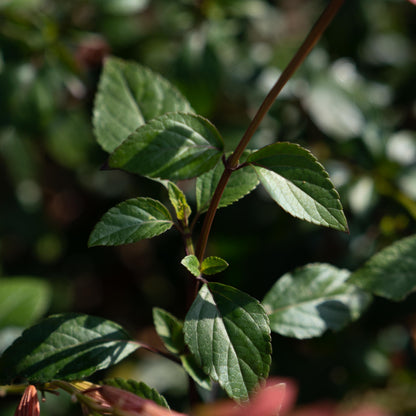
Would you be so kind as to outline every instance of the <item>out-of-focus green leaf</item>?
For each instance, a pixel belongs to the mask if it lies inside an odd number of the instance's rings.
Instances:
[[[333,186],[324,168],[309,151],[296,144],[280,142],[267,146],[251,154],[247,160],[254,168],[262,184],[273,199],[286,211],[295,217],[317,224],[344,231],[348,231],[347,222],[340,201],[339,195]]]
[[[107,152],[111,152],[126,139],[128,135],[149,120],[168,112],[193,112],[187,100],[166,80],[159,75],[136,63],[124,61],[110,56],[106,61],[103,72],[100,79],[99,88],[95,101],[93,122],[97,139],[99,143]]]
[[[183,323],[171,314],[162,309],[158,308],[153,308],[153,319],[156,331],[161,338],[166,348],[171,352],[175,354],[181,354],[184,350],[185,347],[183,329]]]
[[[178,113],[169,113],[152,120],[135,131],[111,154],[109,161],[109,167],[119,168],[129,172],[154,178],[177,180],[192,178],[210,170],[216,165],[222,154],[223,146],[223,141],[215,127],[207,120],[197,115]]]
[[[187,314],[184,325],[185,340],[198,364],[214,381],[218,381],[230,397],[240,400],[246,400],[257,384],[268,376],[271,360],[271,345],[270,330],[268,318],[263,308],[257,300],[235,288],[217,283],[212,283],[203,286]]]
[[[360,268],[351,275],[349,282],[357,285],[365,290],[369,291],[376,295],[384,297],[391,300],[400,301],[416,289],[416,235],[411,236],[400,240],[387,247],[372,257]]]
[[[48,382],[53,379],[70,380],[86,377],[99,370],[104,369],[117,363],[137,349],[141,345],[132,341],[123,328],[113,322],[101,318],[80,314],[69,313],[71,314],[54,315],[27,329],[4,353],[0,359],[0,383],[7,384],[12,383],[14,379],[23,378],[32,383],[38,383]]]
[[[283,335],[302,339],[320,336],[328,329],[338,330],[359,317],[366,308],[371,300],[370,295],[351,284],[346,282],[351,272],[326,264],[311,264],[284,275],[278,279],[272,288],[265,296],[263,303],[268,314],[272,330]]]
[[[118,245],[131,243],[156,236],[166,231],[172,227],[173,223],[172,219],[168,210],[163,204],[156,200],[149,198],[142,198],[140,197],[127,200],[117,205],[109,210],[96,225],[90,236],[88,243],[90,247],[100,245]]]
[[[196,256],[194,255],[189,255],[185,257],[184,257],[181,262],[182,265],[187,268],[190,273],[197,277],[201,274],[200,269],[200,263]]]
[[[213,256],[211,256],[204,259],[201,265],[201,273],[207,275],[213,275],[221,272],[225,270],[229,265],[225,260],[219,257]]]

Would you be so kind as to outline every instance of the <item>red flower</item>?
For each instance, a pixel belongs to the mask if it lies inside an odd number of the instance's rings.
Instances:
[[[26,388],[19,404],[15,412],[14,416],[40,416],[40,409],[36,386],[30,385],[26,387]]]

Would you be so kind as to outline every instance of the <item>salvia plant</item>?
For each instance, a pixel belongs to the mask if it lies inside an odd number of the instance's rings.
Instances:
[[[109,155],[105,168],[118,169],[158,181],[166,190],[171,206],[143,195],[123,201],[104,214],[90,234],[89,246],[112,246],[132,243],[157,236],[172,229],[182,235],[185,254],[181,260],[189,287],[189,303],[183,321],[159,307],[153,310],[154,326],[166,349],[162,351],[133,339],[118,324],[98,317],[72,313],[53,315],[25,330],[3,354],[0,363],[0,383],[9,386],[5,389],[25,391],[16,415],[35,415],[39,413],[37,390],[44,392],[64,390],[78,400],[86,414],[143,415],[168,415],[166,400],[157,392],[140,381],[119,379],[105,380],[101,385],[86,381],[93,373],[116,364],[140,348],[149,349],[180,365],[189,376],[194,397],[198,390],[210,390],[214,384],[242,406],[250,406],[252,393],[268,380],[272,357],[271,332],[300,339],[318,337],[328,330],[338,330],[360,317],[375,295],[397,301],[406,297],[416,287],[416,235],[410,236],[397,242],[370,258],[364,266],[353,272],[328,264],[316,263],[306,265],[281,276],[260,301],[236,288],[217,282],[215,276],[227,268],[228,262],[215,254],[209,257],[205,253],[216,210],[235,203],[260,185],[282,209],[295,218],[348,233],[347,223],[339,197],[325,169],[309,150],[291,142],[277,142],[256,150],[247,150],[248,143],[278,94],[312,48],[335,15],[342,1],[334,0],[328,6],[261,106],[237,147],[230,153],[224,153],[224,138],[210,121],[194,112],[186,98],[164,78],[139,64],[112,57],[106,58],[96,97],[93,120],[97,141]],[[186,194],[180,187],[181,181],[194,178],[196,205],[191,207]],[[202,226],[196,236],[195,223],[203,217]],[[274,398],[282,391],[282,384],[277,384]],[[281,403],[278,399],[273,414],[277,412]]]

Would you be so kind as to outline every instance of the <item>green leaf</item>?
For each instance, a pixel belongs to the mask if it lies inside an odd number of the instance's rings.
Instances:
[[[211,383],[209,378],[201,368],[198,364],[194,356],[190,354],[182,355],[180,357],[182,364],[183,368],[190,377],[203,388],[207,390],[211,390]]]
[[[251,154],[248,158],[248,162],[252,164],[262,184],[273,199],[286,211],[295,217],[317,224],[348,232],[347,222],[343,212],[338,193],[334,188],[324,168],[309,151],[295,144],[279,142],[265,147]]]
[[[197,363],[214,381],[218,381],[231,398],[242,400],[248,399],[249,393],[257,386],[259,382],[267,377],[271,361],[271,342],[269,320],[261,304],[254,298],[232,287],[216,283],[212,283],[203,286],[187,314],[184,325],[185,340],[195,358]]]
[[[0,328],[8,326],[21,327],[25,327],[33,323],[44,314],[49,305],[51,297],[51,290],[49,285],[45,280],[33,277],[23,276],[16,276],[14,277],[0,278]]]
[[[371,301],[371,296],[346,281],[351,272],[326,264],[311,264],[282,276],[265,296],[263,303],[269,315],[272,330],[283,335],[302,339],[320,336],[328,329],[338,330],[359,317]]]
[[[149,198],[138,197],[123,202],[110,209],[101,219],[96,225],[91,234],[88,243],[89,247],[100,245],[118,245],[136,242],[145,239],[159,235],[171,228],[173,224],[171,216],[167,208],[163,204],[156,200]]]
[[[108,379],[104,380],[103,384],[122,389],[132,393],[142,398],[154,401],[157,404],[161,406],[169,409],[169,406],[165,398],[154,389],[142,382],[138,382],[134,380],[128,379],[128,380],[120,378],[116,378],[112,379]]]
[[[185,196],[181,189],[174,183],[169,181],[167,185],[170,202],[171,202],[175,210],[176,214],[178,220],[186,223],[192,211],[188,204]]]
[[[135,131],[111,154],[108,165],[113,168],[119,168],[129,172],[153,178],[176,180],[188,179],[199,175],[213,168],[221,157],[223,148],[223,141],[215,127],[207,120],[200,116],[180,113],[169,113],[152,120]]]
[[[250,167],[244,167],[233,172],[226,186],[218,207],[220,208],[228,206],[242,198],[248,194],[256,188],[259,182],[257,175]],[[196,183],[196,193],[197,211],[200,213],[206,212],[208,208],[213,195],[224,170],[224,166],[222,163],[218,163],[215,168],[198,177]]]
[[[137,64],[112,57],[106,59],[95,100],[93,119],[95,134],[99,143],[107,152],[111,152],[126,139],[129,134],[149,120],[168,112],[193,112],[189,103],[168,81],[152,71]]]
[[[349,281],[374,294],[389,299],[396,301],[402,300],[416,289],[416,234],[412,236],[402,239],[394,243],[373,256],[363,266],[353,273]]]
[[[197,277],[201,275],[200,269],[200,265],[199,261],[195,255],[189,255],[185,257],[184,257],[181,262],[182,265],[187,268],[190,273]]]
[[[207,275],[213,275],[221,272],[226,269],[229,265],[225,260],[219,257],[212,256],[204,259],[201,265],[201,273]]]
[[[182,354],[185,348],[183,329],[183,323],[171,314],[164,310],[159,308],[153,308],[153,319],[156,331],[162,340],[165,346],[168,350],[174,354]]]
[[[139,344],[132,341],[124,329],[115,323],[101,318],[81,314],[69,313],[71,314],[54,315],[29,328],[5,351],[0,360],[0,384],[11,384],[15,378],[23,378],[32,383],[41,383],[48,382],[54,379],[71,380],[82,378],[115,364],[139,348]]]

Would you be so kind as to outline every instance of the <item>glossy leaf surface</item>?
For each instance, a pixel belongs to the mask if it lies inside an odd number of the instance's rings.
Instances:
[[[265,296],[263,303],[269,316],[272,330],[283,335],[298,338],[309,338],[319,336],[329,329],[338,330],[359,317],[366,308],[371,300],[371,296],[353,285],[346,283],[351,272],[326,264],[311,264],[281,276]]]
[[[196,115],[180,113],[169,113],[152,120],[135,131],[110,155],[109,166],[113,168],[118,168],[133,173],[154,178],[174,180],[188,179],[199,175],[214,167],[222,155],[223,143],[222,139],[215,127],[208,120]]]
[[[271,361],[271,343],[269,321],[264,309],[258,301],[250,296],[232,287],[216,283],[212,283],[203,286],[187,314],[184,326],[185,340],[197,362],[210,377],[221,385],[230,397],[240,400],[246,400],[250,392],[256,387],[259,382],[267,377]]]
[[[158,201],[150,198],[143,198],[139,197],[122,202],[109,210],[96,225],[91,234],[89,240],[89,246],[106,245],[118,245],[136,242],[145,239],[154,237],[166,231],[172,227],[173,223],[171,216],[167,208]]]
[[[389,299],[397,301],[401,300],[411,293],[415,291],[416,287],[416,234],[394,243],[373,256],[363,266],[353,273],[349,281],[374,294]]]
[[[180,354],[184,351],[185,347],[183,329],[183,323],[171,314],[164,310],[159,308],[153,308],[153,319],[156,331],[162,340],[166,348],[171,352],[175,354]]]
[[[5,351],[0,360],[0,383],[5,384],[11,383],[15,378],[23,378],[31,383],[40,382],[47,382],[53,379],[70,380],[82,378],[115,364],[139,348],[139,344],[132,341],[127,333],[119,325],[101,318],[80,314],[70,314],[54,315],[29,328]]]
[[[344,231],[348,230],[346,219],[343,212],[338,193],[334,188],[324,168],[309,151],[295,144],[282,142],[270,145],[251,154],[248,159],[255,170],[262,184],[270,195],[282,208],[293,216],[315,224],[321,225]]]
[[[99,84],[98,92],[95,100],[93,122],[97,139],[99,143],[107,152],[111,152],[126,139],[129,134],[152,118],[159,116],[168,112],[192,112],[192,108],[186,99],[166,79],[146,68],[136,63],[111,57],[106,60]]]

